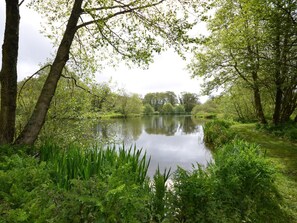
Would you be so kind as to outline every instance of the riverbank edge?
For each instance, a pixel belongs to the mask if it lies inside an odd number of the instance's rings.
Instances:
[[[297,222],[297,161],[297,143],[294,143],[258,130],[256,128],[256,124],[254,123],[252,124],[236,124],[231,126],[231,129],[241,138],[251,143],[255,143],[259,145],[268,158],[273,162],[278,170],[278,175],[276,180],[276,184],[280,191],[285,202],[285,206],[283,208],[287,210],[290,214],[294,220],[293,222]]]

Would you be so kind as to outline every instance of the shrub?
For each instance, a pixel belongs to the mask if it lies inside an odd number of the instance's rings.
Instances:
[[[275,171],[272,164],[263,155],[257,146],[241,141],[236,140],[232,143],[225,145],[216,152],[213,163],[205,169],[199,166],[191,172],[189,172],[179,168],[175,174],[174,179],[174,186],[171,198],[172,212],[170,215],[170,222],[177,218],[179,222],[220,222],[225,223],[230,222],[288,222],[289,220],[280,207],[282,201],[274,182],[275,178]]]
[[[5,156],[0,162],[0,214],[0,222],[35,222],[33,215],[32,208],[37,205],[38,201],[45,194],[38,194],[39,188],[44,187],[51,184],[49,173],[44,162],[40,163],[35,159],[26,155],[15,154],[10,156]],[[40,215],[40,210],[37,211]]]
[[[292,141],[297,141],[297,127],[294,128],[294,127],[287,129],[284,134],[285,137]]]
[[[154,109],[150,104],[146,104],[144,105],[144,109],[143,113],[146,115],[153,115],[154,113]]]
[[[217,150],[213,161],[206,169],[199,166],[191,172],[179,168],[174,175],[172,185],[168,188],[166,184],[171,171],[166,171],[162,174],[157,170],[152,182],[146,177],[148,162],[141,151],[131,147],[127,152],[124,148],[117,150],[113,148],[93,148],[85,150],[72,146],[66,149],[50,144],[45,145],[41,150],[39,160],[25,154],[21,150],[13,155],[9,149],[6,154],[2,151],[0,162],[0,222],[6,223],[11,222],[96,222],[119,223],[142,222],[235,222],[290,222],[280,208],[282,201],[274,182],[275,176],[275,171],[270,162],[266,160],[257,146],[241,141],[235,141]]]
[[[211,181],[214,182],[214,197],[223,202],[224,213],[230,218],[238,219],[239,217],[240,222],[286,222],[283,214],[279,206],[281,199],[274,182],[275,180],[275,170],[272,165],[264,156],[256,145],[247,143],[247,142],[237,140],[232,143],[224,146],[215,154],[215,164],[211,166]]]
[[[206,171],[199,167],[195,169],[194,168],[193,172],[189,172],[181,168],[180,168],[175,172],[173,181],[174,181],[172,193],[171,198],[171,211],[169,215],[169,222],[176,222],[173,220],[177,219],[177,222],[216,222],[213,215],[219,208],[213,208],[217,202],[212,199],[212,189],[210,179]]]
[[[204,138],[205,142],[215,146],[220,146],[229,142],[234,139],[235,135],[235,133],[230,129],[231,123],[223,120],[215,120],[207,122],[206,122],[204,126]]]
[[[185,113],[185,109],[183,105],[176,105],[174,108],[174,113],[177,114],[184,114]]]
[[[161,111],[162,114],[173,114],[174,112],[174,108],[171,103],[167,103],[163,105]]]

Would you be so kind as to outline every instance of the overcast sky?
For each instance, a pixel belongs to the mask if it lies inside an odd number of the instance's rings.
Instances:
[[[173,91],[177,94],[184,91],[199,93],[201,80],[191,79],[191,75],[186,69],[186,62],[181,59],[173,50],[169,50],[160,55],[156,56],[152,65],[146,70],[135,68],[131,69],[127,68],[124,64],[120,64],[118,68],[106,68],[100,73],[96,73],[96,80],[99,82],[112,80],[120,88],[124,88],[129,92],[134,93],[138,93],[144,96],[147,92],[154,92]],[[40,32],[40,25],[41,21],[38,14],[22,5],[21,10],[20,35],[20,41],[18,67],[19,80],[31,75],[39,69],[40,64],[44,64],[53,51],[52,47],[48,39],[44,37]],[[0,42],[2,46],[5,21],[5,1],[0,1]],[[2,55],[0,55],[1,60]]]

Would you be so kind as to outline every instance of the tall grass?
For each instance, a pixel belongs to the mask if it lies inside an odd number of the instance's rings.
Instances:
[[[40,150],[40,161],[51,161],[49,163],[54,171],[52,173],[54,180],[60,187],[67,188],[71,187],[71,180],[74,179],[88,180],[91,176],[96,176],[100,178],[104,178],[124,166],[129,169],[131,176],[136,183],[141,183],[145,180],[150,161],[147,157],[145,151],[143,154],[142,149],[137,150],[135,146],[128,149],[123,146],[119,148],[115,146],[106,146],[108,147],[99,146],[87,149],[78,147],[74,145],[69,145],[68,148],[64,149],[52,143],[45,143]]]
[[[170,176],[171,168],[167,170],[166,168],[162,174],[159,167],[158,165],[158,167],[153,178],[153,186],[152,207],[152,214],[154,222],[163,222],[166,216],[166,212],[168,212],[168,210],[166,210],[166,204],[168,207],[168,202],[166,197],[168,189],[167,186],[167,182]]]

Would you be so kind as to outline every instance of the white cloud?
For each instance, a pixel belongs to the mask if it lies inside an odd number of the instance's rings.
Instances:
[[[169,50],[161,55],[156,56],[154,63],[150,65],[149,69],[143,70],[138,68],[130,69],[122,65],[116,69],[105,69],[101,73],[97,75],[97,81],[105,81],[111,78],[118,83],[120,87],[124,87],[130,92],[134,92],[139,93],[143,95],[149,92],[173,91],[177,93],[184,91],[199,93],[201,80],[195,79],[191,79],[190,74],[186,69],[186,62],[179,57],[173,50]]]

